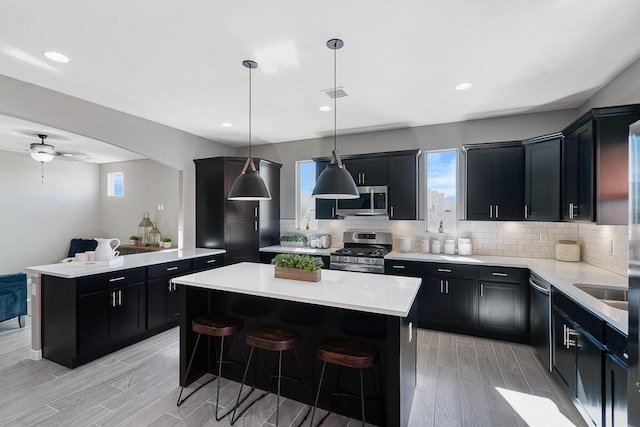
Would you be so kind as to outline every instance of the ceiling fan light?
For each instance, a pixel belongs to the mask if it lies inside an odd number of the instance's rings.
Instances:
[[[55,147],[49,144],[44,144],[44,138],[40,135],[39,135],[42,139],[43,142],[39,143],[30,143],[30,156],[35,160],[41,162],[48,162],[54,159],[55,153]]]
[[[235,181],[228,195],[228,200],[271,200],[272,198],[270,193],[264,181],[257,171],[247,170],[246,172],[239,175]]]
[[[32,158],[37,161],[42,162],[48,162],[52,160],[53,160],[54,156],[53,154],[46,152],[36,151],[32,151],[30,154],[31,158]]]

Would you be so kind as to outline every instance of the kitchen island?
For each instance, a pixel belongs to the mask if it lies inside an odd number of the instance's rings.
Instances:
[[[189,377],[185,376],[188,360],[195,344],[196,334],[191,331],[191,318],[204,313],[227,314],[243,318],[246,329],[258,323],[275,323],[286,324],[302,332],[302,341],[297,350],[305,377],[315,391],[320,375],[321,363],[316,355],[316,342],[324,336],[353,337],[378,344],[379,358],[374,370],[384,406],[381,416],[375,405],[367,406],[367,421],[378,422],[383,421],[386,426],[407,426],[416,381],[416,362],[417,346],[415,322],[417,311],[415,300],[421,283],[421,279],[329,270],[322,270],[322,280],[316,283],[274,278],[274,266],[254,263],[241,263],[172,279],[174,283],[182,285],[180,332],[180,385],[188,385],[206,373],[215,371],[214,343],[212,339],[198,348]],[[355,418],[360,418],[360,407],[357,400],[335,400],[334,411]],[[294,382],[283,382],[282,395],[306,403],[310,403],[299,385]],[[243,340],[235,339],[226,347],[230,352],[224,356],[228,360],[242,361],[246,345]],[[359,385],[356,374],[342,370],[341,386]],[[240,382],[244,367],[229,367],[223,376]],[[266,372],[257,374],[258,387],[267,389]],[[284,357],[283,369],[292,368],[291,374],[295,375],[295,362]],[[329,404],[327,393],[322,393],[320,406],[327,408]],[[365,388],[372,391],[371,376],[365,374]]]

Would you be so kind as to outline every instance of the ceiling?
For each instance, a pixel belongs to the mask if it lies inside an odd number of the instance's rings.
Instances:
[[[333,53],[325,44],[328,39],[339,36],[346,44],[337,53],[337,83],[349,96],[338,99],[337,124],[340,134],[443,123],[512,114],[578,107],[640,56],[640,1],[634,0],[436,0],[366,0],[307,2],[296,0],[247,0],[225,1],[197,0],[152,0],[93,2],[82,0],[7,0],[0,2],[0,73],[236,147],[248,143],[248,70],[240,64],[246,59],[256,60],[260,66],[253,72],[253,143],[273,143],[332,135],[334,112],[319,112],[318,107],[333,103],[324,91],[333,87]],[[41,54],[49,49],[69,56],[68,64],[53,63]],[[470,90],[456,91],[453,87],[462,82],[474,83]],[[234,124],[229,129],[222,126],[223,121]]]

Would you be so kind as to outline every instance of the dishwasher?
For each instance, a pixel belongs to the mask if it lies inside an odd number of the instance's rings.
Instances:
[[[550,284],[540,277],[532,273],[529,278],[530,292],[530,322],[531,344],[534,348],[537,355],[547,369],[551,371],[552,368],[550,338],[551,340],[551,318],[550,295]]]

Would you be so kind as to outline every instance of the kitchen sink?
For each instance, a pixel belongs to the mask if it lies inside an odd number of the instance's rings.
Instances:
[[[575,283],[574,286],[592,296],[598,299],[602,302],[614,308],[628,311],[628,293],[627,289],[606,287],[590,284]]]

